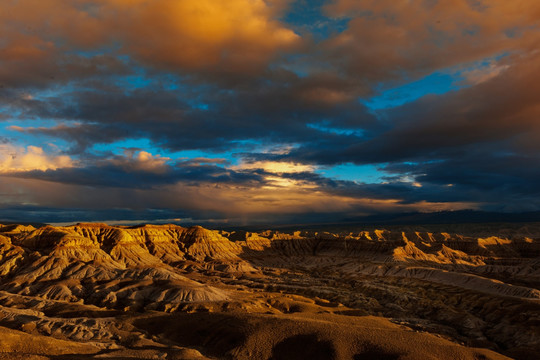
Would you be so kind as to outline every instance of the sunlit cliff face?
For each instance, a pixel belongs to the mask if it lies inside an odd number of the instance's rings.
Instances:
[[[501,211],[540,211],[538,158],[540,101],[540,5],[532,1],[336,1],[238,0],[229,1],[101,0],[1,1],[0,7],[0,218],[16,221],[27,215],[37,221],[190,219],[229,222],[304,222],[333,221],[384,212],[456,210],[465,208]]]

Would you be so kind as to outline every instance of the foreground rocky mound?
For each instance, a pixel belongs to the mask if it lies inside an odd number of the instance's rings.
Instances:
[[[102,224],[79,224],[67,227],[0,225],[0,332],[11,334],[0,341],[0,358],[16,358],[22,354],[39,358],[103,358],[178,358],[288,359],[297,358],[352,359],[503,358],[503,354],[520,359],[535,358],[540,350],[540,226],[533,224],[516,228],[471,229],[458,233],[420,229],[276,232],[215,231],[196,226],[187,228],[174,225],[125,227]],[[25,336],[36,344],[50,337],[52,347],[17,347]]]

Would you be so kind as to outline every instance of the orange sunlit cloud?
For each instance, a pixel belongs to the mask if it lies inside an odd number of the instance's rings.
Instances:
[[[29,146],[25,149],[7,145],[0,145],[0,173],[21,172],[36,170],[41,170],[41,171],[72,167],[74,164],[72,160],[69,156],[65,155],[47,154],[41,147]]]
[[[453,66],[506,52],[521,51],[525,48],[537,46],[539,37],[540,2],[525,0],[508,1],[504,0],[482,1],[475,2],[467,0],[435,1],[410,1],[376,0],[361,1],[347,0],[335,0],[325,8],[328,14],[335,17],[352,17],[348,29],[327,42],[327,49],[349,59],[348,67],[351,72],[374,78],[385,76],[399,77],[399,69],[428,73],[434,69]]]
[[[279,52],[291,50],[301,44],[301,38],[290,29],[275,19],[284,6],[280,1],[271,2],[260,0],[233,0],[225,2],[209,0],[192,1],[188,0],[169,1],[165,0],[113,0],[88,2],[80,0],[73,1],[53,0],[23,0],[14,2],[9,1],[0,3],[0,32],[3,36],[3,55],[0,62],[22,72],[33,65],[53,73],[60,71],[54,64],[55,59],[61,56],[67,45],[75,50],[95,50],[98,46],[121,47],[119,51],[155,66],[171,69],[202,69],[219,66],[225,71],[243,73],[259,70]]]

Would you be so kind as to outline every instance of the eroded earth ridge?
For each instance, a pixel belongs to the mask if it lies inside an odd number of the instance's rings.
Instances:
[[[103,224],[79,224],[67,227],[0,225],[0,359],[424,359],[536,359],[540,351],[540,226],[536,224],[493,229],[465,227],[453,233],[419,227],[387,230],[259,232],[209,230],[198,226],[186,228],[174,225],[110,226]]]

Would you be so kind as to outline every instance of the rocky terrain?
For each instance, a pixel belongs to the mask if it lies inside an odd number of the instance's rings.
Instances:
[[[469,226],[455,227],[451,232],[435,228],[365,229],[334,231],[257,232],[208,230],[198,226],[186,228],[174,225],[110,226],[103,224],[78,224],[64,227],[42,226],[0,225],[0,359],[397,359],[536,359],[540,351],[540,224],[530,224],[511,227]]]

